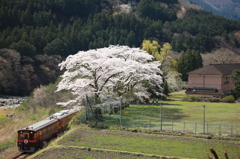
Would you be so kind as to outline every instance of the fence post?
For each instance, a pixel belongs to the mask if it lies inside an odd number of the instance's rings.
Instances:
[[[221,124],[219,124],[219,136],[221,133]]]
[[[185,122],[183,122],[183,132],[185,132]]]
[[[230,134],[232,138],[233,125],[231,125],[231,133]]]
[[[120,128],[122,125],[122,97],[120,97]]]
[[[196,134],[197,123],[195,123],[195,132]]]
[[[116,126],[118,126],[118,117],[116,117]]]
[[[206,133],[208,133],[208,123],[206,123]]]
[[[205,105],[203,105],[203,134],[205,134]]]
[[[138,130],[139,128],[139,117],[138,119]]]
[[[162,131],[162,103],[160,103],[160,131]]]
[[[148,122],[149,132],[150,130],[150,120],[149,118]]]
[[[174,128],[174,123],[173,125],[174,121],[172,121],[172,132]]]

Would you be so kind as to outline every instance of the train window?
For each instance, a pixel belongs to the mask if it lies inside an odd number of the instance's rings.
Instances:
[[[32,132],[30,132],[30,140],[34,140],[34,133]]]
[[[21,133],[18,134],[18,139],[22,140],[21,139],[23,138],[23,134]]]
[[[28,139],[28,134],[24,134],[24,139]]]

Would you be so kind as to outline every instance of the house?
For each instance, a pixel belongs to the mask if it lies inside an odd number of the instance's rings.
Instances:
[[[240,63],[236,63],[234,64],[211,64],[207,66],[197,69],[187,73],[188,75],[188,88],[185,93],[188,95],[193,95],[191,94],[199,95],[205,97],[215,97],[222,98],[226,96],[231,94],[234,87],[234,83],[237,82],[232,79],[231,75],[233,71],[233,70],[238,69],[240,70]]]

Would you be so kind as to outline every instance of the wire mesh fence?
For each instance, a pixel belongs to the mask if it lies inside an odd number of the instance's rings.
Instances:
[[[220,135],[227,135],[231,136],[240,135],[240,126],[236,125],[213,124],[207,123],[188,122],[176,121],[167,121],[154,119],[138,118],[121,116],[105,115],[104,115],[101,122],[106,125],[111,126],[117,126],[129,128],[144,129],[166,131],[188,132],[191,133],[207,134]],[[89,120],[92,116],[92,119],[94,119],[94,115],[92,114],[87,114],[90,115],[88,118]]]

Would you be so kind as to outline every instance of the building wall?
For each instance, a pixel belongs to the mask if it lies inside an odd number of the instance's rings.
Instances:
[[[226,91],[229,90],[233,89],[235,85],[233,84],[237,81],[235,81],[229,76],[223,76],[222,79],[222,90]]]
[[[189,74],[188,81],[188,88],[198,87],[203,88],[212,88],[221,89],[222,85],[222,77],[219,75],[199,75]]]

